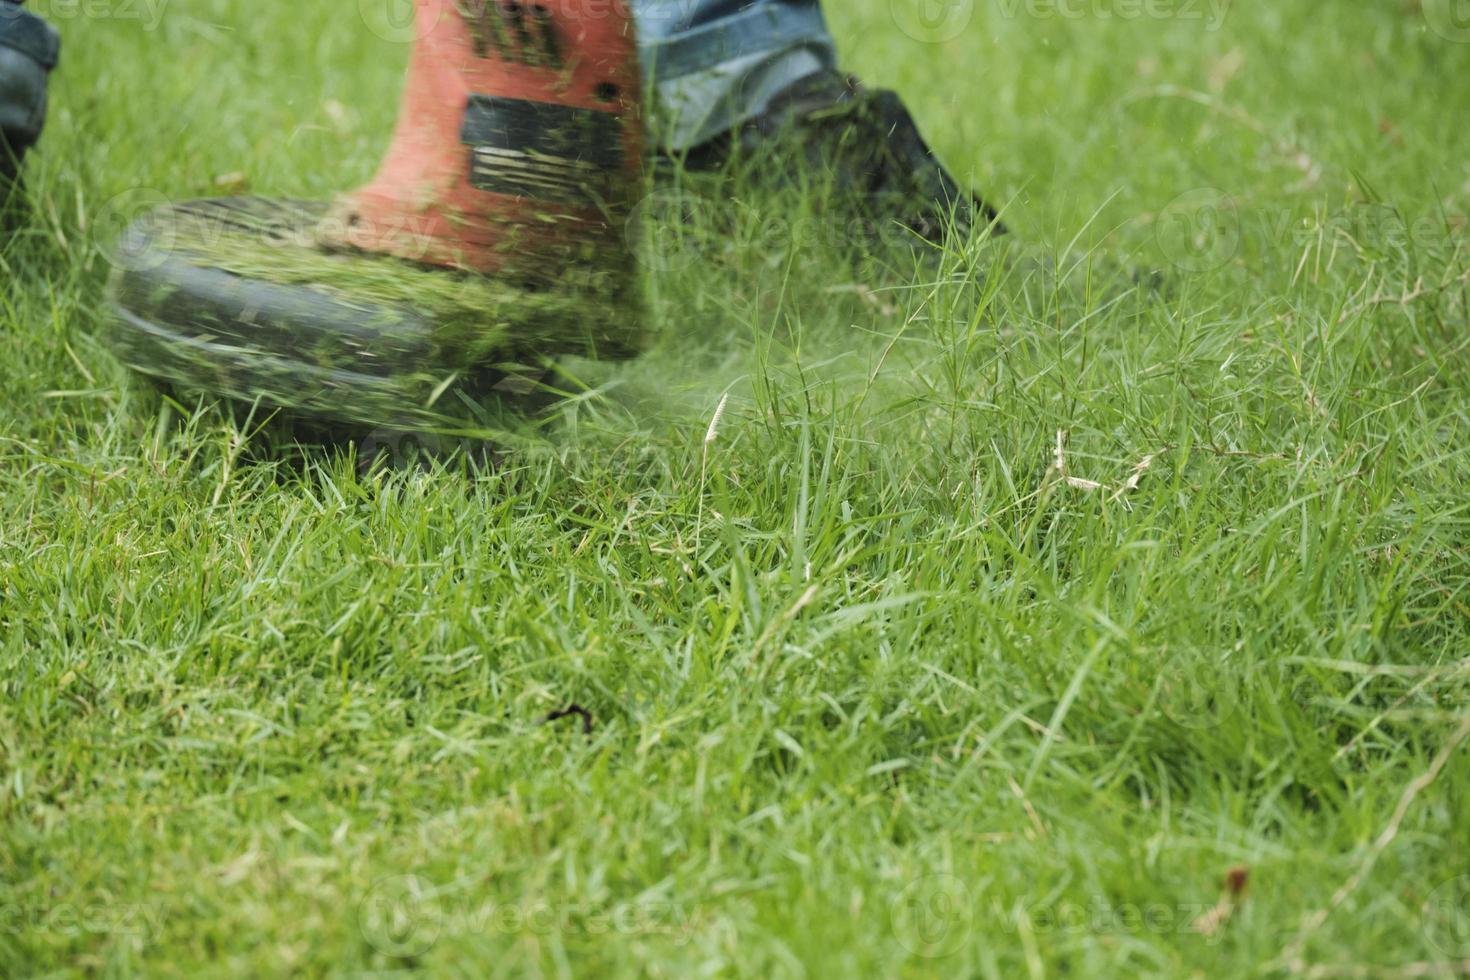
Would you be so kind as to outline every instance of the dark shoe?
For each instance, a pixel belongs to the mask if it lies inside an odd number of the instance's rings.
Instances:
[[[45,117],[47,76],[55,66],[59,57],[60,38],[56,31],[36,15],[26,12],[13,0],[0,0],[0,192],[5,192],[18,173],[20,160],[40,136]]]
[[[943,241],[947,229],[966,236],[975,228],[989,226],[994,234],[1005,233],[995,209],[957,182],[928,146],[899,96],[890,90],[867,90],[856,79],[833,72],[820,72],[799,81],[773,99],[766,113],[728,134],[691,150],[684,159],[687,168],[698,171],[724,168],[742,160],[760,177],[784,183],[799,179],[798,171],[825,181],[842,205],[875,222],[897,222],[928,241]]]

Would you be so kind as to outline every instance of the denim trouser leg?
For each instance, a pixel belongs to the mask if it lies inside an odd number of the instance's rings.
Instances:
[[[632,0],[640,38],[641,58],[657,112],[654,130],[663,146],[675,150],[693,147],[761,113],[773,95],[792,82],[819,70],[836,67],[835,45],[825,25],[818,0]]]

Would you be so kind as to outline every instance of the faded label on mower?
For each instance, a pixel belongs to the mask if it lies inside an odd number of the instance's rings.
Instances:
[[[469,99],[460,139],[472,149],[470,184],[486,191],[572,204],[595,205],[604,201],[615,183],[623,161],[622,129],[619,117],[610,113],[534,101],[475,95]]]

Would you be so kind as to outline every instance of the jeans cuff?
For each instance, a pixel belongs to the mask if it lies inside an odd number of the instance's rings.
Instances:
[[[804,46],[831,48],[833,44],[820,9],[814,5],[767,4],[753,7],[739,14],[662,39],[647,41],[640,47],[645,68],[657,83],[716,68],[726,63]]]

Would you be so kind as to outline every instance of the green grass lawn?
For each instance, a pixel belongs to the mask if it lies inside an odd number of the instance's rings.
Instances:
[[[67,39],[45,143],[30,165],[34,213],[0,256],[0,976],[388,975],[506,976],[1449,977],[1470,969],[1470,126],[1470,29],[1458,29],[1451,0],[1362,4],[978,2],[924,39],[898,0],[845,0],[829,12],[851,70],[904,92],[938,149],[1006,209],[1010,239],[961,243],[918,265],[855,250],[815,199],[789,211],[739,187],[702,199],[694,220],[647,228],[656,348],[629,365],[566,364],[566,403],[513,427],[489,464],[360,465],[394,436],[303,447],[281,428],[129,379],[95,339],[113,235],[141,204],[248,187],[264,195],[325,196],[368,178],[392,123],[405,48],[367,29],[380,3],[103,2],[47,5]]]

